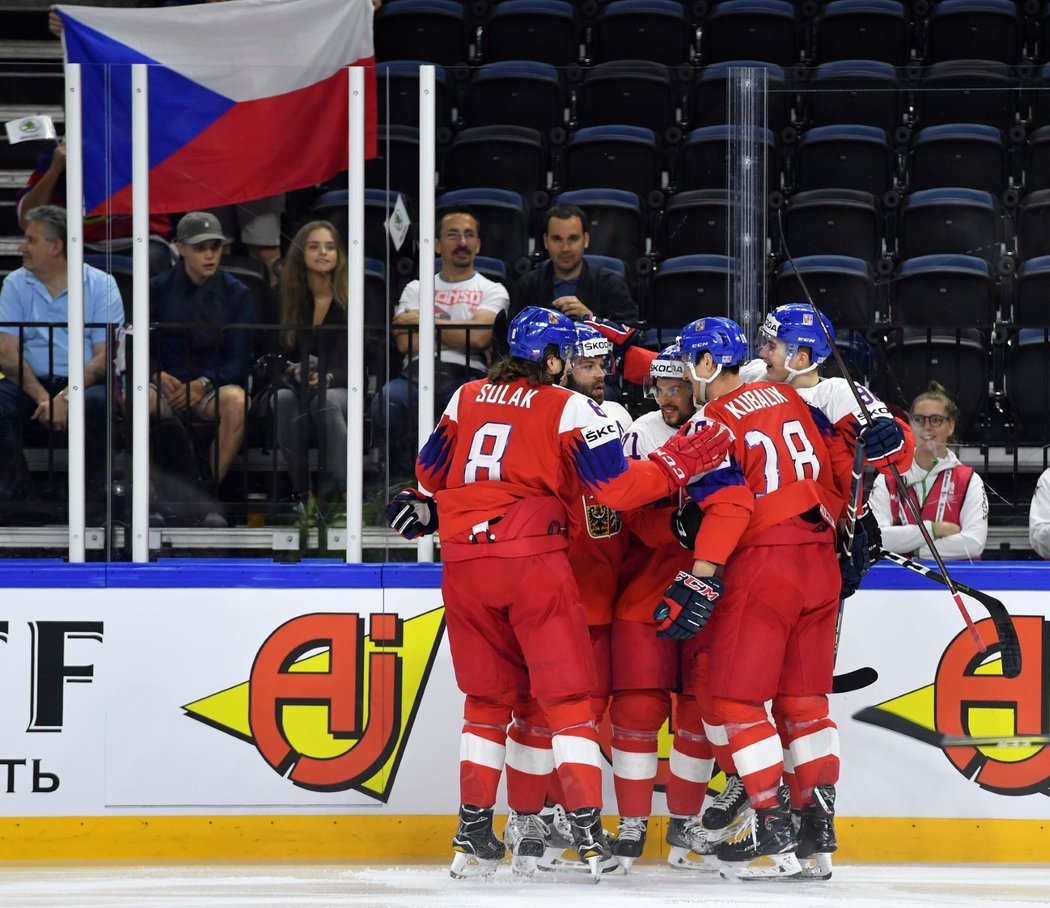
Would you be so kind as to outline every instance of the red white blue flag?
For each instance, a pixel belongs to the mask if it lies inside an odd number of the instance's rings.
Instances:
[[[374,156],[376,122],[371,0],[234,0],[223,3],[142,9],[60,6],[67,61],[82,64],[84,185],[86,214],[118,214],[131,212],[131,63],[149,64],[149,131],[150,211],[177,212],[241,202],[320,183],[347,167],[348,87],[347,65],[366,65],[366,156]]]

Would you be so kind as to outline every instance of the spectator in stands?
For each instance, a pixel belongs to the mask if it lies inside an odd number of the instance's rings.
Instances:
[[[24,229],[26,225],[26,213],[39,206],[56,205],[64,208],[66,204],[65,185],[66,149],[64,141],[39,153],[36,169],[30,175],[26,185],[16,196],[16,208],[20,226]],[[98,252],[126,252],[132,248],[132,218],[129,214],[85,217],[83,239],[86,250]],[[174,262],[174,253],[169,242],[172,236],[171,218],[165,214],[151,214],[149,222],[151,272],[155,273],[170,268]]]
[[[285,207],[285,194],[280,194],[226,206],[214,207],[212,211],[221,221],[226,239],[226,253],[230,253],[235,237],[239,239],[247,255],[264,264],[271,286],[279,281],[273,266],[280,257],[281,217]]]
[[[209,212],[190,212],[178,222],[176,246],[183,260],[169,271],[154,277],[150,283],[151,320],[155,326],[150,333],[150,420],[169,419],[176,416],[217,423],[216,436],[208,460],[215,483],[221,483],[242,444],[245,422],[247,380],[253,357],[252,329],[248,327],[256,320],[254,299],[244,284],[219,269],[225,237],[218,219]],[[209,523],[222,526],[221,515],[210,515]]]
[[[26,500],[35,493],[23,452],[24,443],[49,444],[49,435],[66,432],[68,420],[68,292],[66,251],[67,223],[65,209],[52,205],[31,208],[24,214],[23,266],[7,275],[0,290],[0,369],[5,374],[0,383],[0,500]],[[88,265],[84,266],[85,375],[84,387],[86,433],[85,462],[88,505],[104,502],[105,487],[106,429],[107,325],[123,325],[123,305],[114,277]],[[42,323],[55,327],[35,327],[28,323]]]
[[[903,476],[907,489],[898,491],[894,479],[880,473],[875,479],[869,503],[881,529],[883,547],[891,551],[924,559],[933,557],[900,494],[908,494],[918,506],[923,520],[943,560],[979,559],[985,546],[988,527],[988,504],[984,483],[972,468],[962,464],[949,446],[956,443],[955,430],[959,410],[940,384],[933,380],[927,389],[912,401],[909,416],[916,442],[913,466]]]
[[[1042,559],[1050,559],[1050,468],[1041,474],[1038,480],[1031,504],[1029,522],[1029,531],[1030,541],[1033,549]]]
[[[509,302],[506,288],[476,272],[474,263],[481,247],[480,226],[475,215],[468,210],[456,208],[438,214],[437,249],[441,259],[441,269],[435,276],[435,316],[438,320],[436,344],[440,351],[435,367],[435,415],[443,410],[457,387],[467,381],[484,377],[487,371],[492,339],[492,326],[498,314],[506,312]],[[372,400],[371,410],[374,438],[381,448],[389,436],[388,460],[391,476],[412,476],[418,446],[414,429],[418,384],[418,363],[419,281],[406,284],[392,321],[397,350],[406,356],[402,375],[386,384]]]
[[[590,266],[583,257],[590,241],[585,211],[574,205],[558,205],[546,211],[543,241],[550,258],[519,279],[515,285],[508,317],[512,318],[528,305],[553,308],[578,321],[596,316],[622,323],[631,323],[638,320],[638,309],[623,278],[611,269]]]
[[[279,282],[280,345],[293,361],[285,368],[282,383],[270,398],[277,439],[288,468],[293,495],[298,503],[309,509],[315,502],[315,492],[311,488],[305,447],[310,426],[318,428],[327,472],[318,491],[346,500],[347,399],[347,315],[348,269],[346,252],[335,228],[327,221],[310,221],[297,232],[285,258]]]

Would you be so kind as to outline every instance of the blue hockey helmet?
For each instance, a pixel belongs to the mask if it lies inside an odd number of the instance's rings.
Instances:
[[[612,343],[593,327],[584,323],[575,324],[577,339],[572,352],[570,367],[579,359],[600,359],[603,370],[607,372],[611,371],[612,361]]]
[[[559,355],[567,363],[577,342],[577,325],[568,317],[554,310],[533,306],[525,308],[510,321],[508,333],[509,355],[534,362],[543,362],[548,345],[556,345]]]
[[[695,364],[702,353],[710,353],[717,366],[738,366],[749,359],[748,343],[741,327],[731,319],[720,317],[707,317],[687,324],[678,339],[681,360],[688,364]]]
[[[828,335],[833,340],[835,336],[833,327],[827,317],[812,305],[800,302],[784,304],[771,311],[760,329],[760,334],[763,339],[780,339],[786,342],[787,360],[791,360],[802,346],[810,347],[812,351],[811,359],[814,368],[824,362],[832,353]],[[827,335],[817,320],[818,316],[827,330]]]
[[[681,360],[681,347],[675,342],[660,351],[650,364],[649,373],[646,377],[643,384],[644,393],[648,397],[656,397],[657,381],[663,379],[682,381],[686,379],[684,365]]]

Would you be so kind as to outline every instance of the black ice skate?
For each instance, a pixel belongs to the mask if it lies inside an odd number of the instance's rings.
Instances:
[[[837,849],[834,825],[834,808],[836,793],[834,785],[820,785],[813,788],[815,802],[802,808],[796,855],[802,864],[802,876],[812,879],[830,879],[832,872],[832,861],[831,856]]]
[[[790,809],[786,804],[779,804],[773,807],[754,810],[749,829],[741,836],[718,846],[717,856],[723,863],[721,874],[726,880],[742,880],[773,879],[797,876],[802,869],[794,853],[798,844]],[[751,866],[755,860],[766,856],[772,861],[772,866]]]
[[[629,871],[635,860],[642,855],[646,841],[648,817],[621,817],[617,832],[611,844],[612,853],[623,867],[625,871]]]
[[[708,835],[702,826],[698,816],[670,816],[668,823],[665,842],[670,846],[667,862],[676,869],[709,872],[717,871],[720,865],[715,856],[716,845],[708,840]]]
[[[736,773],[726,774],[726,781],[722,790],[702,815],[702,825],[709,841],[716,843],[728,840],[744,829],[750,819],[751,813],[750,803],[743,782]]]
[[[589,866],[594,882],[599,882],[602,872],[602,864],[613,857],[607,833],[602,829],[600,810],[596,807],[589,808],[583,807],[568,814],[571,826],[573,840],[581,861]]]
[[[563,807],[557,804],[550,807],[545,807],[539,818],[547,825],[546,850],[537,865],[540,871],[555,872],[590,873],[589,864],[581,863],[573,841],[571,823]],[[621,870],[621,864],[615,856],[611,856],[599,864],[603,874]]]
[[[452,847],[455,854],[450,870],[451,876],[456,879],[492,875],[506,851],[504,844],[494,833],[492,828],[493,810],[464,804],[459,811],[460,820],[458,830],[452,841]]]
[[[516,875],[531,876],[537,868],[539,859],[543,857],[546,849],[546,840],[549,833],[547,825],[539,815],[511,812],[504,833],[504,840],[512,856],[511,869]]]

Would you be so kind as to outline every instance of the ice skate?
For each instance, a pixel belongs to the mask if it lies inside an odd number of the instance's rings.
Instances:
[[[547,872],[558,872],[567,871],[575,873],[590,872],[589,865],[580,862],[573,843],[571,825],[566,813],[561,805],[555,805],[541,812],[540,818],[548,828],[545,853],[538,861],[538,869]],[[612,855],[600,864],[603,874],[620,870],[621,865],[617,858]]]
[[[611,845],[612,853],[623,867],[625,872],[629,871],[635,860],[642,855],[646,841],[648,817],[620,817],[619,826]]]
[[[746,827],[751,817],[751,807],[743,782],[736,773],[726,774],[726,781],[722,790],[702,815],[702,825],[710,842],[718,843],[732,838]]]
[[[678,816],[670,816],[665,840],[669,846],[668,863],[676,869],[706,872],[716,872],[720,866],[715,856],[715,845],[710,842],[697,816],[682,817]]]
[[[789,878],[796,877],[802,870],[795,853],[797,840],[789,806],[780,803],[776,807],[755,809],[746,830],[732,840],[724,842],[718,847],[717,856],[724,863],[720,874],[727,880],[756,880]],[[767,862],[755,863],[756,859],[769,857],[772,866]]]
[[[540,857],[544,856],[548,831],[547,825],[538,814],[518,813],[511,811],[504,832],[504,841],[511,854],[511,871],[519,876],[529,877],[536,871]]]
[[[834,826],[834,808],[836,793],[833,785],[820,785],[813,789],[814,803],[803,808],[800,814],[801,819],[796,854],[802,867],[802,878],[828,880],[832,874],[832,855],[837,848]]]
[[[494,834],[492,826],[493,816],[493,808],[482,808],[465,804],[460,807],[460,820],[458,830],[452,841],[452,847],[455,854],[450,870],[451,876],[456,879],[493,875],[506,850],[503,842]]]
[[[568,814],[571,827],[573,840],[581,862],[585,863],[589,868],[594,882],[599,882],[602,872],[602,864],[612,858],[612,852],[606,831],[602,828],[600,810],[596,807],[583,807],[575,810]]]

